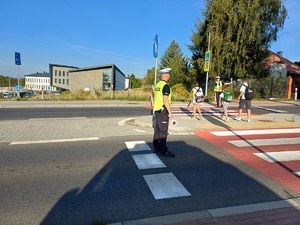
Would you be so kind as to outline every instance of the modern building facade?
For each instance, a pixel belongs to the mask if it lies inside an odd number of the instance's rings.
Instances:
[[[83,68],[76,67],[56,64],[49,64],[50,82],[52,86],[56,87],[62,91],[66,90],[71,91],[81,90],[95,92],[99,91],[118,90],[122,90],[127,89],[126,84],[127,79],[120,69],[113,64]]]
[[[25,89],[33,91],[42,91],[42,90],[50,92],[52,91],[56,91],[56,88],[50,85],[50,74],[45,72],[41,73],[38,73],[26,75],[24,76],[25,78]]]

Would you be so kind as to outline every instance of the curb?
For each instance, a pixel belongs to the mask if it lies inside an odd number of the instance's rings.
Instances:
[[[157,217],[147,218],[129,221],[113,223],[108,225],[151,225],[149,224],[161,225],[174,223],[178,223],[186,221],[196,220],[208,218],[212,218],[230,216],[239,215],[249,213],[259,212],[267,210],[272,210],[282,208],[286,208],[291,207],[300,206],[300,197],[298,198],[291,198],[291,199],[275,201],[262,203],[250,204],[238,206],[220,208],[214,209],[210,209],[192,212],[161,216]]]

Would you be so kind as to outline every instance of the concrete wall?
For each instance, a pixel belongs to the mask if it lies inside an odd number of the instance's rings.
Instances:
[[[70,72],[71,81],[70,82],[70,86],[69,90],[72,91],[80,90],[80,89],[93,92],[102,90],[102,83],[103,69],[95,69],[91,70],[73,71]]]
[[[51,70],[49,70],[53,73],[49,75],[52,79],[52,86],[54,86],[66,89],[70,89],[70,75],[69,70],[74,68],[71,67],[57,66],[54,65],[52,68],[52,72]]]

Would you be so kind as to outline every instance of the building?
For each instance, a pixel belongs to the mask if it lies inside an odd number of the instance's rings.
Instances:
[[[119,90],[123,90],[129,88],[125,85],[128,83],[127,79],[120,69],[116,66],[114,64],[98,66],[84,68],[80,68],[72,66],[61,65],[57,64],[49,64],[50,82],[51,86],[57,87],[58,89],[62,91],[66,90],[71,91],[81,90],[94,92],[98,91]]]
[[[52,91],[56,91],[56,88],[50,85],[50,74],[45,72],[41,73],[38,73],[38,72],[34,74],[25,75],[25,89],[33,91],[40,91],[44,90],[49,92]]]
[[[287,77],[287,81],[286,96],[289,100],[295,91],[295,88],[300,88],[300,66],[294,63],[283,57],[283,52],[280,51],[276,53],[269,51],[269,53],[266,64],[266,69],[270,71],[272,67],[277,69],[279,71],[283,71]],[[300,98],[299,94],[297,98]]]

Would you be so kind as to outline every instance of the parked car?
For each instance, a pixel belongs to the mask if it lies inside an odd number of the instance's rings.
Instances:
[[[30,97],[34,96],[34,92],[28,91],[30,92],[26,92],[26,97]]]
[[[3,94],[3,98],[13,98],[14,97],[14,93],[8,92],[4,92]]]

